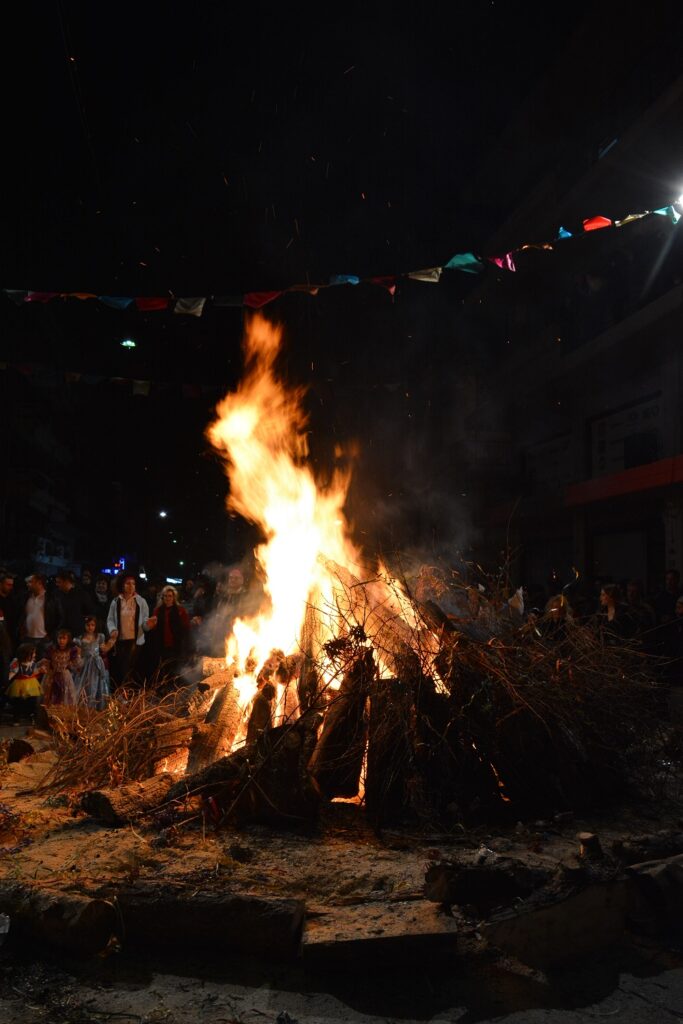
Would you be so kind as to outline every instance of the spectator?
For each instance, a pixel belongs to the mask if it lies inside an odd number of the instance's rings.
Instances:
[[[41,574],[33,574],[27,580],[29,595],[24,608],[20,630],[21,640],[34,643],[37,650],[37,655],[40,659],[45,653],[47,646],[59,625],[60,617],[60,609],[55,599],[46,592],[46,578]]]
[[[97,630],[102,633],[106,633],[106,628],[107,618],[111,601],[108,578],[103,575],[99,575],[95,582],[93,604],[93,613],[97,620]]]
[[[35,716],[37,708],[37,703],[42,694],[41,680],[46,665],[42,662],[38,662],[35,643],[24,643],[18,646],[16,658],[12,661],[9,671],[10,684],[7,693],[11,705],[15,724],[19,724],[20,719],[29,720]]]
[[[82,669],[82,661],[79,649],[73,642],[71,632],[66,629],[58,629],[56,636],[56,643],[48,648],[47,655],[48,666],[43,686],[43,704],[47,707],[56,705],[73,706],[77,705],[78,695],[74,677]]]
[[[68,570],[60,570],[56,576],[56,586],[59,592],[56,599],[60,609],[59,628],[67,629],[73,637],[78,635],[82,629],[85,616],[93,613],[90,600],[83,590],[76,586],[74,573]]]
[[[130,675],[134,674],[137,657],[145,642],[145,632],[156,625],[156,620],[149,616],[149,609],[146,601],[136,593],[136,581],[133,575],[123,575],[120,579],[121,594],[111,602],[107,623],[110,638],[116,642],[111,661],[111,672],[113,688],[122,685]]]
[[[632,639],[636,632],[636,623],[628,607],[622,600],[621,588],[616,584],[606,582],[602,587],[599,595],[600,605],[600,611],[597,616],[597,625],[603,643],[608,646],[614,646],[625,640]]]
[[[93,708],[100,710],[104,707],[106,700],[110,693],[109,673],[105,665],[102,655],[107,653],[114,644],[113,640],[106,641],[103,633],[97,631],[97,620],[95,616],[87,616],[85,620],[85,630],[79,641],[82,659],[82,668],[77,679],[78,695],[79,702]]]
[[[182,606],[188,613],[188,615],[192,613],[194,602],[194,591],[195,585],[193,579],[189,578],[184,581],[183,585],[181,601],[180,602]]]
[[[186,611],[179,602],[177,590],[170,584],[161,589],[161,603],[155,610],[152,620],[155,624],[150,629],[150,673],[158,672],[160,677],[175,676],[179,674],[181,663],[188,653],[188,642],[190,626],[190,620]]]
[[[6,631],[13,649],[19,641],[19,624],[20,618],[19,605],[15,591],[15,575],[3,569],[0,573],[0,612],[3,617]]]

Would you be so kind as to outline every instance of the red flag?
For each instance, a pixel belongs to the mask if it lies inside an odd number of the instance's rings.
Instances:
[[[59,296],[60,293],[44,292],[35,292],[29,291],[24,301],[27,302],[35,302],[46,303]]]
[[[263,292],[251,292],[244,295],[244,305],[254,309],[259,309],[276,299],[283,294],[283,291],[265,291]]]
[[[136,308],[141,311],[159,311],[167,309],[169,305],[169,299],[160,297],[139,297],[135,299]]]
[[[375,277],[370,279],[368,283],[386,288],[393,297],[396,291],[396,282],[394,277]]]
[[[597,216],[583,220],[583,225],[584,231],[591,231],[609,227],[612,226],[612,221],[608,218],[601,216]]]

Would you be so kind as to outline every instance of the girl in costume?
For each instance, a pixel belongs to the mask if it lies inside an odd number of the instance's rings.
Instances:
[[[10,664],[9,675],[10,683],[7,692],[16,725],[21,720],[30,720],[36,713],[38,701],[42,694],[41,678],[46,668],[46,662],[37,660],[37,652],[35,644],[26,642],[20,645],[16,656]]]
[[[57,705],[76,706],[78,697],[74,676],[82,667],[82,660],[78,646],[73,643],[70,631],[61,628],[56,635],[56,644],[49,647],[47,655],[48,668],[44,682],[43,696],[43,702],[46,707]]]
[[[102,655],[107,653],[114,645],[115,640],[106,641],[103,633],[97,632],[97,620],[95,616],[87,616],[85,620],[85,631],[79,641],[83,666],[77,680],[79,702],[102,711],[110,692],[109,673],[105,665]]]

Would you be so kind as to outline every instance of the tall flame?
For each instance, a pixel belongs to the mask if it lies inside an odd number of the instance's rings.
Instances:
[[[245,374],[236,391],[228,395],[217,407],[218,418],[208,429],[209,440],[224,456],[231,488],[227,507],[260,527],[266,539],[255,551],[270,607],[255,617],[236,621],[228,649],[229,656],[242,668],[249,657],[261,665],[275,647],[287,653],[297,652],[308,605],[330,608],[334,606],[334,581],[324,565],[326,559],[346,566],[356,561],[356,552],[349,539],[343,510],[350,475],[336,470],[326,485],[315,480],[308,457],[307,418],[302,403],[304,389],[288,387],[275,371],[282,338],[281,330],[257,314],[249,320],[244,340]],[[244,680],[244,703],[255,687]]]

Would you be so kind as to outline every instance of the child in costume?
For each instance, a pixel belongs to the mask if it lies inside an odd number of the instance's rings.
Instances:
[[[29,720],[35,716],[37,708],[38,701],[42,694],[41,678],[46,668],[45,660],[38,661],[36,646],[31,643],[23,643],[18,648],[16,657],[11,662],[9,672],[9,686],[7,692],[16,725],[21,720]]]
[[[83,666],[77,679],[78,696],[79,702],[93,708],[100,710],[104,707],[106,698],[110,695],[109,673],[105,665],[102,655],[107,653],[114,645],[115,640],[106,641],[103,634],[97,632],[97,621],[95,616],[88,616],[85,620],[85,631],[79,641]]]
[[[56,633],[56,644],[49,647],[47,655],[48,668],[43,687],[43,702],[46,707],[57,705],[73,706],[77,705],[78,695],[74,677],[82,668],[82,661],[79,649],[72,641],[72,635],[69,630],[61,629]]]

